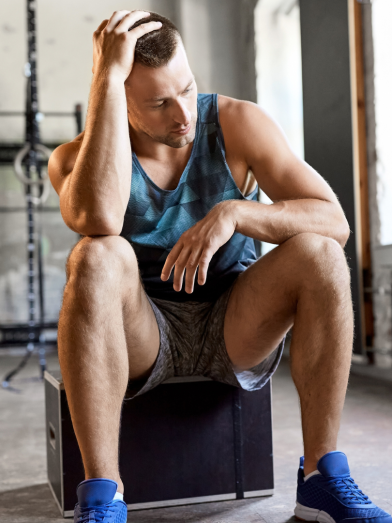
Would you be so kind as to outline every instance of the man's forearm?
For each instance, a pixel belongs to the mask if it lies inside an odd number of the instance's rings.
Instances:
[[[299,233],[311,232],[335,239],[343,248],[349,236],[349,226],[341,209],[335,203],[314,199],[292,200],[280,201],[270,205],[252,201],[238,201],[232,200],[228,203],[231,207],[236,226],[236,231],[252,238],[274,244],[280,244]]]
[[[92,85],[84,138],[72,172],[70,176],[68,191],[69,206],[75,214],[75,219],[86,230],[86,234],[118,234],[121,230],[124,213],[129,197],[131,183],[132,161],[132,155],[129,134],[124,83],[99,72],[94,77]],[[93,225],[90,232],[89,223]]]

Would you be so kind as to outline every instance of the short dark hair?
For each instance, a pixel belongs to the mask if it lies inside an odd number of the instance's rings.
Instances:
[[[139,63],[148,67],[157,68],[166,65],[173,56],[181,38],[179,31],[173,23],[167,18],[154,12],[150,12],[150,16],[143,18],[135,23],[132,28],[136,27],[144,23],[152,21],[157,21],[163,23],[160,29],[147,33],[137,40],[134,58],[135,63]]]

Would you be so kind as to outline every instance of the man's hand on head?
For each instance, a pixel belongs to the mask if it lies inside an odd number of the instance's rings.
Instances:
[[[198,267],[198,284],[202,285],[206,282],[208,268],[211,260],[216,251],[230,239],[236,230],[235,207],[236,202],[229,200],[220,203],[214,206],[212,210],[201,220],[182,234],[167,257],[166,261],[162,270],[161,278],[164,282],[168,280],[174,267],[173,287],[178,293],[181,289],[185,271],[185,291],[192,294],[194,287],[195,275]]]
[[[94,33],[93,40],[94,51],[93,62],[93,73],[103,73],[113,77],[124,83],[133,68],[135,46],[138,38],[149,32],[160,29],[162,25],[161,22],[148,22],[131,29],[134,24],[143,18],[150,16],[150,12],[140,11],[128,11],[124,10],[114,12],[110,19],[102,21],[98,28]]]

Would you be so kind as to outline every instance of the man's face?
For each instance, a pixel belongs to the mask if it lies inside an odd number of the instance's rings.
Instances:
[[[155,141],[159,142],[174,148],[180,148],[194,141],[197,116],[197,87],[192,73],[189,66],[185,51],[180,41],[173,57],[167,65],[157,68],[146,67],[138,63],[134,64],[132,71],[125,83],[129,121],[132,128],[137,132],[146,134]]]

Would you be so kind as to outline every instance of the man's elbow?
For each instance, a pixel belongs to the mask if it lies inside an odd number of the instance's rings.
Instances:
[[[70,217],[63,216],[64,221],[69,228],[83,236],[119,236],[121,232],[123,224],[123,220],[115,216],[106,215],[102,216],[93,216],[85,211],[76,216]]]

